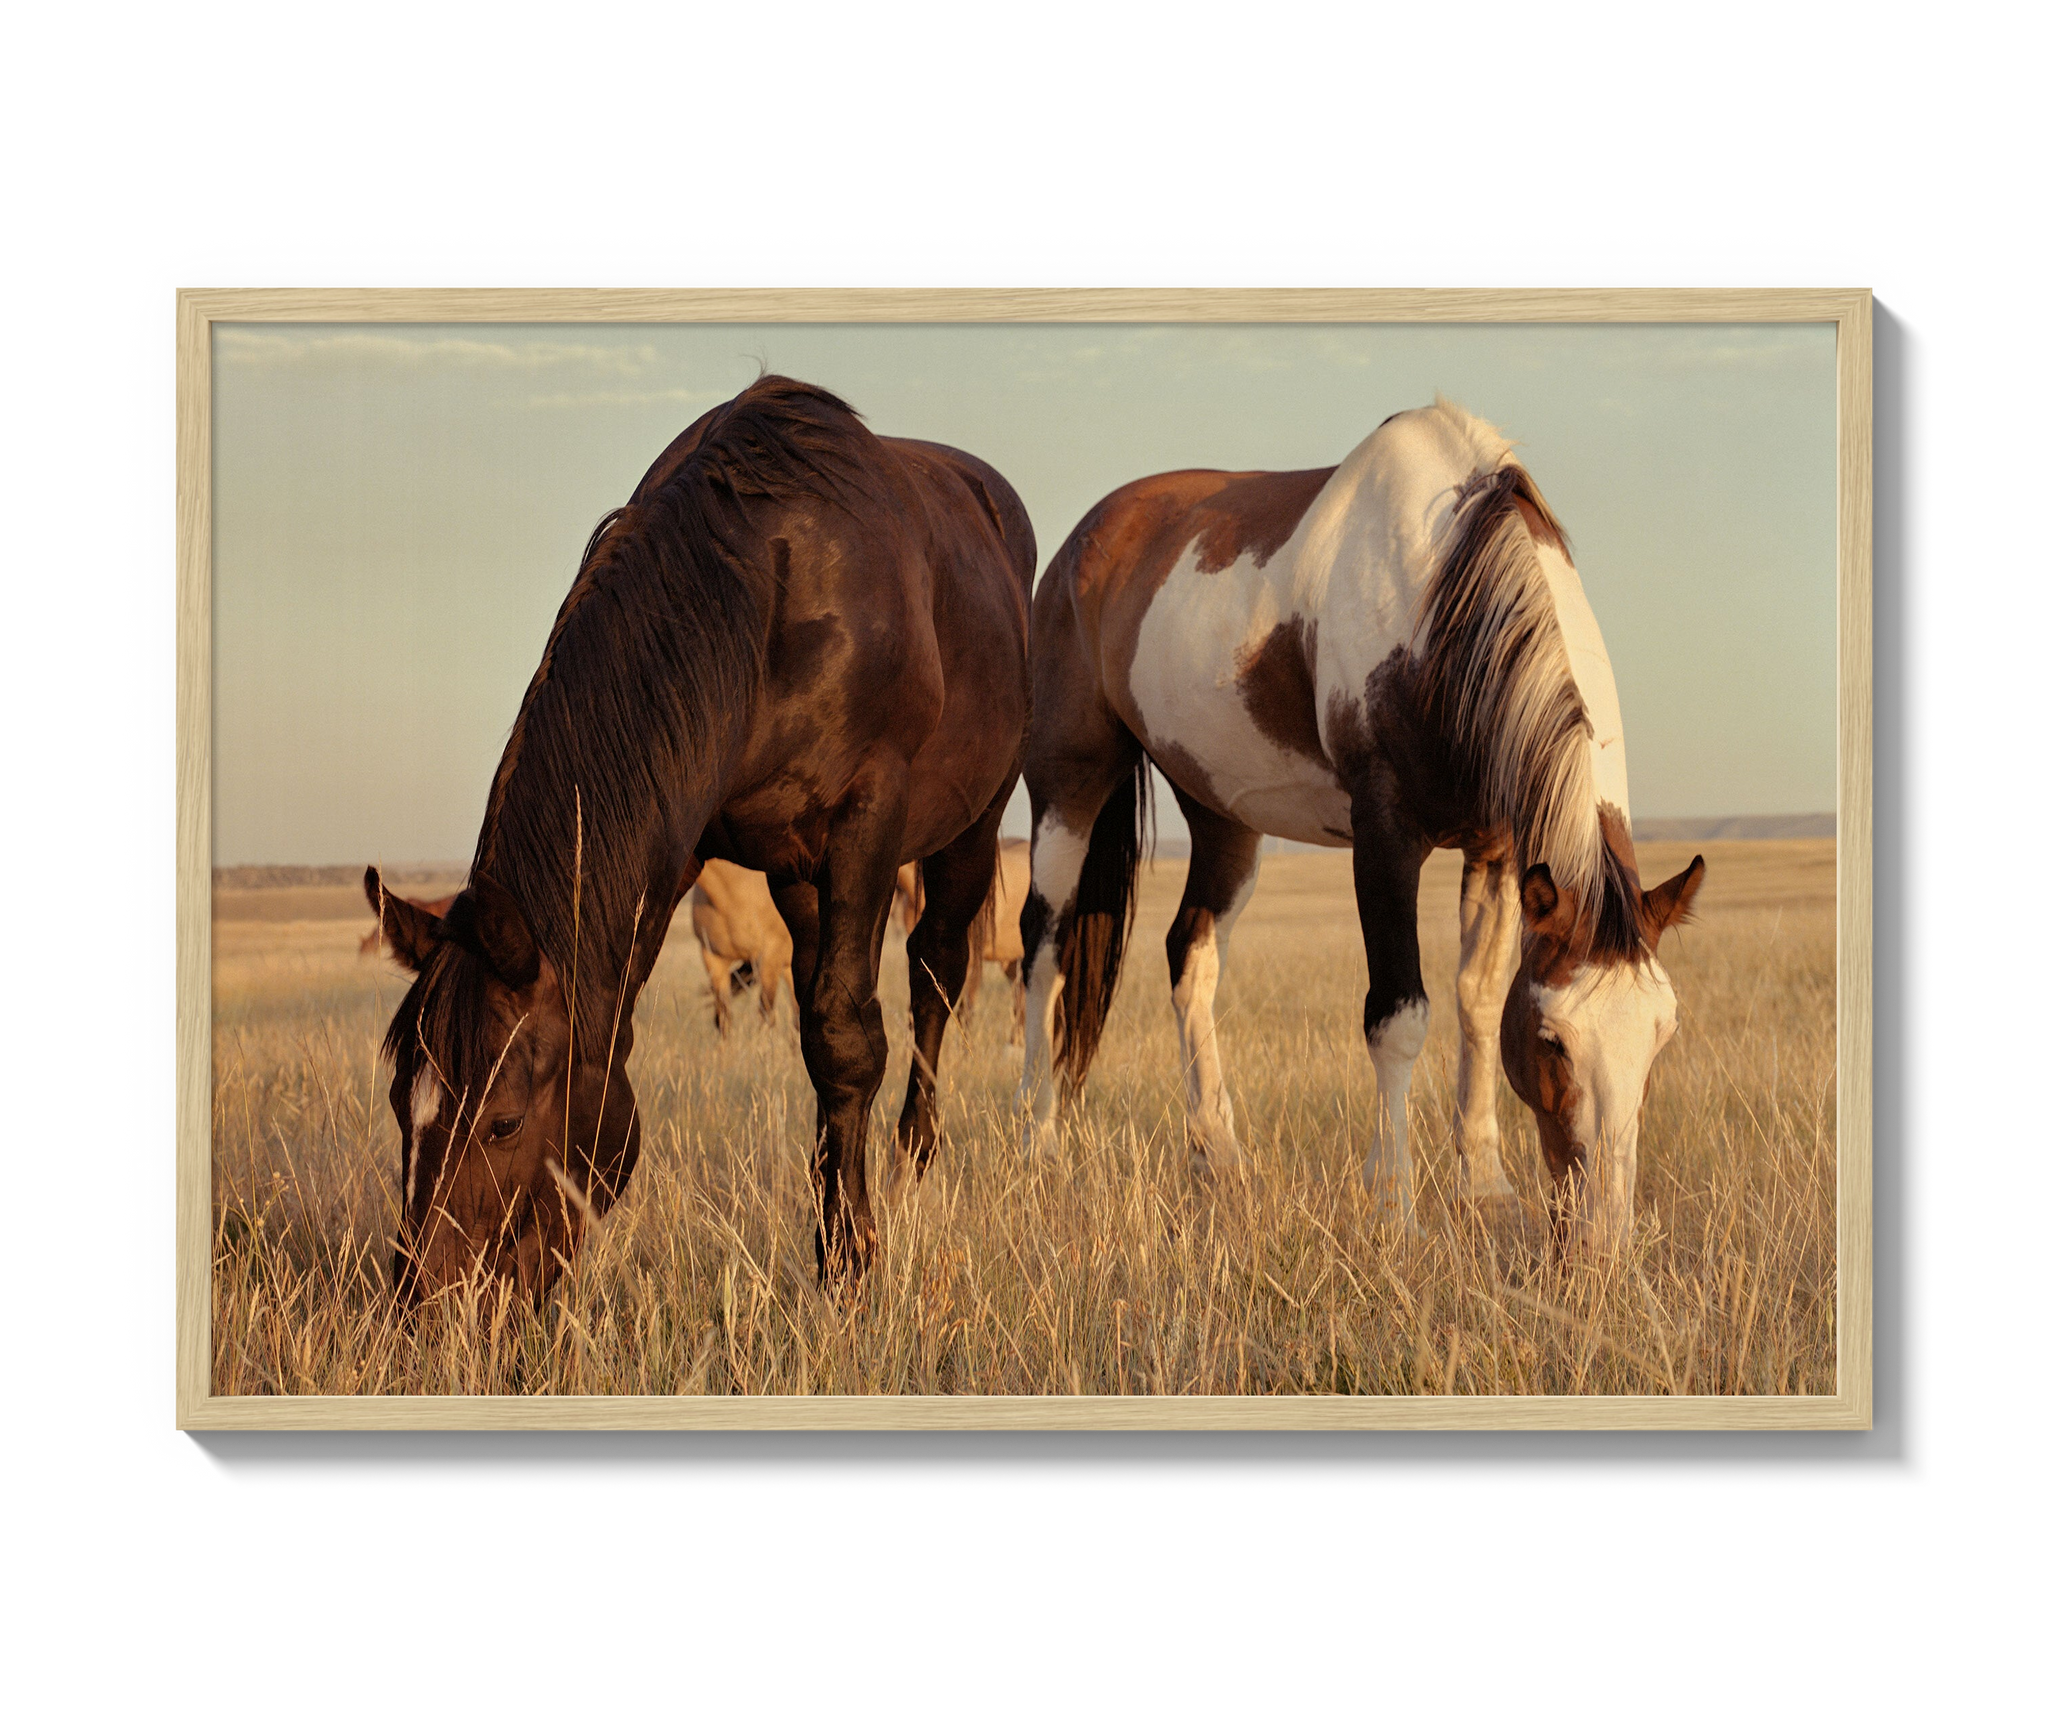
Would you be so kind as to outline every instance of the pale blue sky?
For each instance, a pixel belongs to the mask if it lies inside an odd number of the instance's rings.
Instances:
[[[1387,415],[1444,393],[1508,433],[1568,529],[1619,680],[1637,817],[1824,811],[1834,807],[1834,382],[1831,326],[1057,325],[226,326],[215,331],[215,862],[220,863],[466,859],[503,741],[589,530],[685,424],[768,367],[833,388],[879,431],[951,442],[990,460],[1018,488],[1038,532],[1041,568],[1087,506],[1133,476],[1184,466],[1281,469],[1334,464]],[[1161,834],[1180,832],[1169,798]]]

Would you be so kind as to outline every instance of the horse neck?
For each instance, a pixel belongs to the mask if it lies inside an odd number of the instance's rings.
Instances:
[[[571,1001],[580,1059],[623,1059],[631,1044],[633,1010],[664,942],[675,909],[695,873],[694,849],[723,798],[743,740],[745,716],[737,711],[707,713],[721,740],[704,755],[679,759],[661,776],[622,795],[617,782],[565,793],[543,772],[514,771],[501,804],[479,838],[477,863],[516,896]],[[553,831],[553,838],[535,843],[530,834],[537,829]],[[527,834],[521,842],[500,839],[511,829]]]

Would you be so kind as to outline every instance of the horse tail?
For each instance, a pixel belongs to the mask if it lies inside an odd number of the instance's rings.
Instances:
[[[1072,1090],[1079,1091],[1098,1048],[1108,1011],[1114,996],[1136,908],[1138,867],[1149,846],[1152,823],[1150,762],[1141,751],[1128,774],[1118,783],[1094,819],[1073,905],[1059,929],[1059,966],[1064,981],[1058,1003],[1059,1063]]]

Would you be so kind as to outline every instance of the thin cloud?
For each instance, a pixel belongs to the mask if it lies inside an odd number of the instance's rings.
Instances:
[[[442,366],[467,370],[523,373],[578,368],[604,376],[634,379],[662,366],[661,356],[652,344],[629,346],[558,340],[501,340],[473,334],[419,334],[394,330],[360,329],[312,332],[262,330],[229,326],[216,330],[215,351],[221,361],[241,367],[281,367],[337,363],[414,368]]]
[[[1670,371],[1717,369],[1748,371],[1776,371],[1797,363],[1823,364],[1832,371],[1834,353],[1831,332],[1823,325],[1790,324],[1708,325],[1679,329],[1667,327],[1659,331],[1665,337],[1653,340],[1606,340],[1587,343],[1595,361],[1606,368],[1640,372],[1651,369]]]
[[[596,407],[621,407],[665,403],[688,404],[711,404],[727,398],[728,394],[715,390],[699,390],[677,387],[668,389],[570,392],[534,396],[526,402],[531,409],[549,409]]]

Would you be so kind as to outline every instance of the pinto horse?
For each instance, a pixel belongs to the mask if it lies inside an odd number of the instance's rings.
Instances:
[[[935,444],[874,436],[839,398],[788,378],[766,376],[686,429],[593,533],[523,700],[490,789],[468,884],[441,919],[384,892],[374,869],[364,880],[394,953],[418,975],[386,1033],[404,1198],[394,1282],[408,1299],[482,1272],[542,1294],[572,1258],[584,1232],[626,1189],[640,1150],[642,1117],[627,1075],[635,1005],[677,905],[711,858],[765,872],[789,933],[803,1057],[818,1098],[813,1173],[820,1275],[843,1284],[860,1274],[876,1243],[866,1178],[867,1124],[888,1051],[875,979],[897,867],[921,859],[926,907],[912,941],[912,1071],[896,1133],[899,1171],[920,1175],[936,1145],[936,1070],[946,1021],[965,974],[971,922],[990,890],[1003,808],[1017,777],[1028,702],[1027,613],[1036,544],[1022,504],[1001,476],[975,457]]]
[[[1662,932],[1686,914],[1705,872],[1702,858],[1655,889],[1641,888],[1631,836],[1622,728],[1612,669],[1561,527],[1499,432],[1443,401],[1388,419],[1337,467],[1295,473],[1183,471],[1142,479],[1104,498],[1076,527],[1039,582],[1032,620],[1034,712],[1024,771],[1033,817],[1032,886],[1023,921],[1028,976],[1026,1065],[1020,1098],[1032,1152],[1056,1150],[1061,1081],[1078,1090],[1096,1050],[1129,933],[1152,765],[1165,777],[1192,830],[1190,872],[1166,945],[1185,1076],[1190,1152],[1198,1174],[1236,1166],[1241,1154],[1215,1039],[1214,1000],[1232,925],[1253,892],[1262,834],[1349,849],[1370,974],[1362,1021],[1379,1091],[1365,1174],[1380,1219],[1412,1225],[1413,1182],[1405,1100],[1429,1018],[1417,940],[1418,876],[1431,849],[1463,850],[1456,1134],[1462,1196],[1477,1204],[1513,1196],[1501,1162],[1494,1075],[1503,1057],[1512,1088],[1535,1112],[1561,1248],[1618,1249],[1632,1224],[1638,1118],[1649,1064],[1676,1029],[1676,998],[1656,952]]]
[[[691,921],[712,991],[715,1025],[722,1036],[727,1030],[733,993],[751,979],[759,985],[759,1008],[762,1019],[772,1019],[781,985],[787,980],[794,947],[787,928],[776,909],[771,889],[762,874],[716,859],[706,861],[691,892]]]

